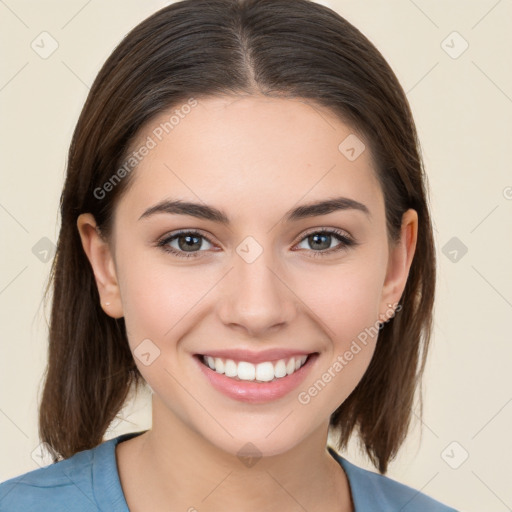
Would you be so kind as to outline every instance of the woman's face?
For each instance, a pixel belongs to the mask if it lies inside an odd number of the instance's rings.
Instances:
[[[265,456],[285,452],[327,427],[330,415],[349,396],[364,374],[374,352],[378,321],[389,318],[403,291],[415,243],[415,211],[406,212],[405,243],[395,247],[388,244],[383,194],[372,167],[370,152],[350,128],[324,108],[303,101],[249,96],[200,99],[195,107],[175,107],[146,125],[132,149],[147,148],[132,176],[133,181],[116,207],[112,239],[93,263],[105,311],[113,317],[124,316],[130,345],[138,368],[153,391],[154,421],[178,423],[231,454],[236,454],[248,442]],[[208,355],[216,365],[213,370],[201,358]],[[337,199],[333,207],[312,206]],[[179,208],[173,202],[197,204]],[[307,355],[305,366],[294,371]],[[86,232],[79,222],[83,241]]]

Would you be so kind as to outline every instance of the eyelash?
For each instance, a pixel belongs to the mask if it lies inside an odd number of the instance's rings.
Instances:
[[[312,235],[319,234],[324,234],[333,236],[342,243],[336,247],[320,251],[310,251],[313,253],[312,257],[322,257],[328,254],[333,254],[357,245],[359,244],[347,236],[343,231],[335,229],[319,229],[321,230],[312,231],[307,233],[300,239],[298,243],[302,242],[303,240]],[[210,244],[214,245],[208,238],[199,232],[194,230],[181,230],[156,242],[158,243],[155,244],[167,253],[170,253],[180,258],[195,258],[200,257],[200,253],[205,251],[186,252],[184,251],[179,251],[169,246],[168,244],[175,239],[182,235],[192,235],[206,240]]]

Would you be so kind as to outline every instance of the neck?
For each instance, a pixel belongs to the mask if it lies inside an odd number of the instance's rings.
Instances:
[[[311,512],[322,510],[351,510],[349,485],[343,470],[326,450],[328,424],[324,424],[292,449],[278,455],[248,457],[244,455],[252,450],[247,446],[235,454],[226,452],[199,435],[178,418],[172,414],[153,395],[153,428],[138,438],[137,453],[133,453],[132,464],[138,473],[137,488],[145,490],[144,501],[131,495],[133,505],[137,499],[145,504],[145,509],[158,510],[210,511],[227,510],[261,511],[304,510]],[[128,501],[130,493],[125,492]],[[148,507],[148,499],[153,505]]]

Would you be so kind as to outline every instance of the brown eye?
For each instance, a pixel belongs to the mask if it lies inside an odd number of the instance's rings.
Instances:
[[[178,257],[184,257],[186,258],[199,256],[201,252],[206,252],[199,249],[203,246],[203,240],[210,244],[212,243],[203,235],[195,231],[182,231],[166,237],[156,244],[165,251],[175,255]],[[174,246],[170,244],[176,242]]]
[[[305,236],[301,242],[309,246],[305,248],[314,254],[312,256],[321,256],[327,254],[331,254],[348,248],[357,244],[343,232],[339,230],[320,230],[318,231],[311,232]],[[337,240],[339,243],[333,247],[331,243]]]

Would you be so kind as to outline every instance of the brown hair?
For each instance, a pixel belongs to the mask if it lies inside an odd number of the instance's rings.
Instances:
[[[302,98],[328,108],[365,137],[370,148],[385,199],[388,235],[393,242],[399,238],[402,215],[409,207],[417,211],[419,221],[417,247],[401,302],[401,312],[382,327],[372,361],[359,384],[331,417],[331,430],[339,433],[338,449],[345,447],[354,429],[374,465],[383,473],[405,439],[408,430],[415,391],[423,373],[431,333],[435,280],[435,252],[427,199],[426,183],[415,126],[406,96],[391,68],[373,44],[349,22],[328,8],[306,0],[185,0],[166,6],[139,24],[123,39],[104,64],[92,86],[74,132],[68,156],[67,175],[60,202],[61,228],[48,286],[53,286],[49,339],[49,356],[39,414],[39,435],[50,446],[54,460],[100,444],[107,429],[132,390],[145,382],[136,367],[127,341],[124,319],[112,319],[102,310],[92,269],[83,250],[76,223],[79,213],[92,212],[102,233],[108,236],[115,204],[131,179],[129,174],[101,198],[96,191],[118,170],[141,127],[164,110],[193,98],[230,94],[263,94],[275,97]]]

